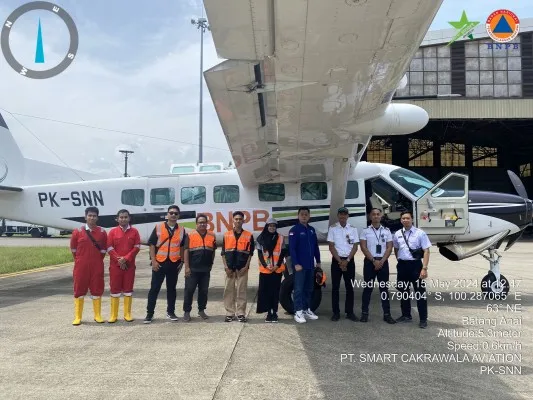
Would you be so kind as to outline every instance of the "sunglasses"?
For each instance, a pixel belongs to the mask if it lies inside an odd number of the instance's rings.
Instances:
[[[170,212],[167,214],[172,215],[179,215],[179,213],[175,212]]]

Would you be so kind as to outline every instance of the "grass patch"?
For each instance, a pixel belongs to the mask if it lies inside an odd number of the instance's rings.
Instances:
[[[0,275],[10,273],[23,271],[42,267],[65,263],[73,261],[72,254],[69,248],[59,247],[0,247]]]

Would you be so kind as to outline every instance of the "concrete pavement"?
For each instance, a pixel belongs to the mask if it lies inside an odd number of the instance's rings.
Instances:
[[[219,255],[213,269],[207,311],[211,318],[205,322],[196,317],[189,323],[165,320],[166,300],[165,285],[160,294],[154,321],[151,325],[142,325],[151,275],[146,252],[139,254],[133,313],[136,321],[99,324],[94,322],[90,297],[86,298],[82,326],[72,327],[73,311],[71,267],[0,279],[0,397],[8,399],[69,399],[73,398],[132,399],[380,399],[415,397],[421,399],[456,399],[460,398],[511,399],[532,398],[533,388],[531,307],[533,303],[533,243],[518,243],[502,258],[502,272],[515,286],[502,306],[521,304],[522,312],[500,311],[496,313],[486,311],[488,301],[476,300],[477,284],[487,272],[488,263],[478,256],[456,263],[446,261],[433,247],[429,275],[439,287],[429,288],[429,325],[427,330],[418,329],[418,315],[413,301],[413,323],[389,325],[382,321],[378,290],[373,291],[369,323],[357,323],[341,318],[340,322],[331,322],[331,289],[329,279],[318,314],[321,319],[298,325],[281,308],[279,324],[264,324],[262,315],[255,314],[255,301],[258,278],[257,269],[253,269],[249,281],[249,322],[244,324],[237,322],[225,323],[222,299],[224,279]],[[522,325],[498,326],[492,331],[478,319],[469,325],[462,324],[465,317],[492,318],[497,317],[522,317]],[[482,373],[482,365],[511,365],[506,374]],[[512,358],[505,362],[472,360],[474,354],[489,356],[498,354]],[[484,338],[444,337],[467,330],[474,332],[483,329]],[[180,273],[176,312],[181,318],[184,280]],[[495,341],[521,344],[521,349],[490,349]],[[496,339],[487,336],[494,331],[506,331],[521,337]],[[438,362],[433,359],[423,361],[423,354],[455,356],[452,360]],[[106,292],[103,304],[103,316],[107,319],[109,310],[108,277],[106,271]],[[329,255],[326,247],[322,247],[323,266],[329,278]],[[360,315],[362,289],[356,288],[356,314]],[[362,280],[362,261],[360,251],[356,258],[358,280]],[[394,317],[400,316],[399,300],[395,297],[391,303]],[[453,351],[448,346],[451,341],[472,347]],[[394,256],[392,257],[391,282],[396,280]],[[344,290],[341,288],[341,311],[344,303]],[[486,343],[489,349],[472,349]]]

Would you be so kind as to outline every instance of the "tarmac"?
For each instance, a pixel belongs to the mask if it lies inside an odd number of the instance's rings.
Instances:
[[[503,255],[501,269],[512,285],[506,301],[479,300],[479,283],[488,270],[488,262],[477,256],[458,262],[449,262],[432,249],[428,283],[429,312],[428,329],[418,328],[418,314],[413,300],[413,323],[389,325],[383,321],[377,288],[373,291],[369,322],[331,321],[331,287],[329,279],[317,314],[320,319],[299,325],[280,308],[280,323],[265,324],[264,315],[255,313],[258,276],[255,261],[249,279],[247,323],[225,322],[223,302],[224,278],[221,260],[217,254],[212,274],[207,311],[211,318],[206,322],[197,317],[194,303],[191,323],[166,320],[166,292],[164,284],[159,296],[154,322],[150,325],[143,324],[151,273],[146,250],[139,253],[133,306],[134,322],[128,323],[122,319],[122,300],[118,323],[94,323],[90,297],[86,297],[82,326],[73,327],[72,266],[0,278],[0,397],[4,399],[212,399],[462,399],[533,399],[533,359],[531,308],[533,304],[533,242],[520,242]],[[184,276],[181,272],[178,282],[177,316],[182,317]],[[106,289],[102,309],[104,319],[109,315],[108,276],[106,267]],[[329,278],[330,258],[327,247],[321,247],[324,268]],[[393,317],[400,317],[400,301],[392,294],[391,306]],[[356,280],[361,283],[362,259],[360,251],[356,256]],[[362,289],[356,285],[355,310],[360,317]],[[395,259],[391,257],[391,283],[396,281]],[[344,288],[341,282],[341,312],[344,308]],[[481,337],[452,337],[466,332]],[[503,325],[502,317],[514,319]],[[493,338],[494,334],[514,337]],[[494,317],[497,325],[490,327]]]

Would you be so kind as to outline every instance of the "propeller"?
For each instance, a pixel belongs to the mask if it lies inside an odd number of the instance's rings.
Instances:
[[[513,171],[509,170],[507,172],[512,183],[518,195],[527,200],[529,199],[528,196],[527,192],[521,180]]]

